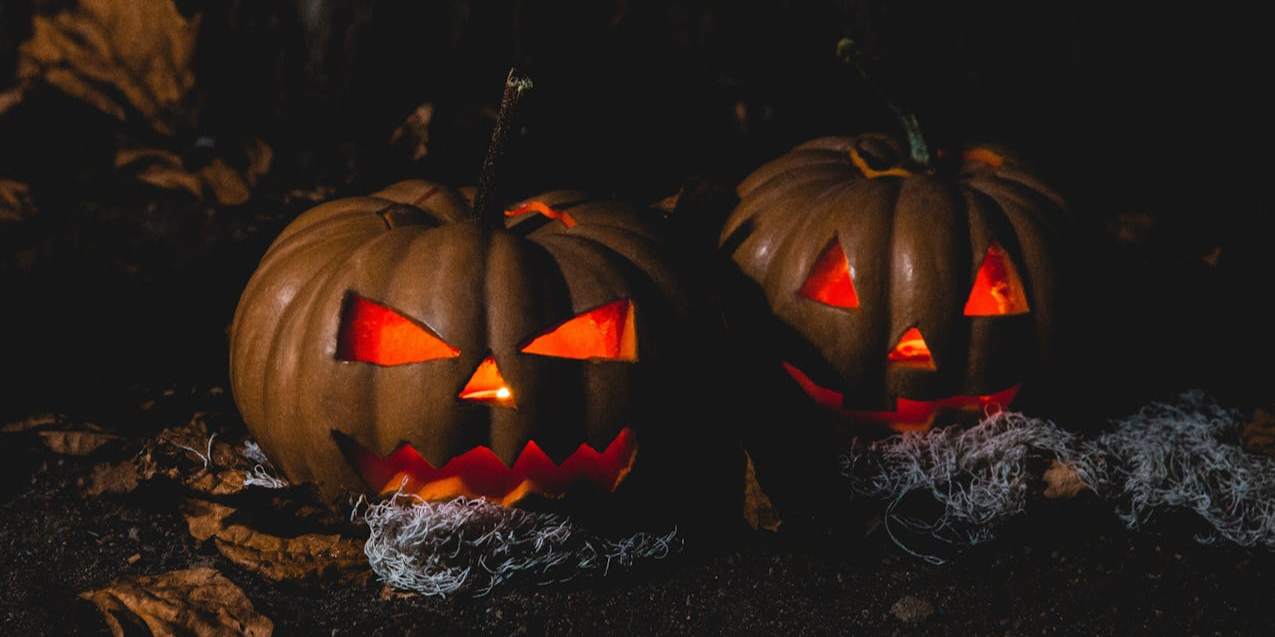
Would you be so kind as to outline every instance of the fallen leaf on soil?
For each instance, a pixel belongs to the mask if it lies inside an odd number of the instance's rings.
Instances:
[[[1259,453],[1275,458],[1275,413],[1262,408],[1257,408],[1243,426],[1241,434],[1242,445],[1244,449],[1250,452]]]
[[[95,466],[92,472],[83,486],[85,495],[96,496],[106,493],[119,494],[131,492],[139,485],[140,477],[136,466],[131,460],[117,464],[101,463]]]
[[[203,184],[199,177],[186,170],[179,155],[173,151],[151,148],[122,148],[117,151],[114,164],[117,169],[132,171],[137,180],[164,190],[184,191],[197,198],[203,198]]]
[[[254,137],[243,141],[242,154],[244,160],[233,165],[221,157],[215,157],[201,167],[189,169],[180,155],[170,150],[154,148],[122,148],[115,154],[114,167],[132,175],[138,180],[164,190],[185,192],[202,200],[208,192],[219,205],[234,206],[247,202],[260,178],[269,171],[273,161],[273,149],[265,142]]]
[[[40,413],[27,416],[21,420],[10,422],[0,426],[0,433],[12,434],[13,433],[20,433],[44,427],[57,424],[64,421],[64,417],[60,414],[46,413]]]
[[[1068,499],[1076,496],[1086,489],[1086,485],[1081,479],[1075,468],[1058,460],[1054,459],[1048,469],[1042,475],[1046,485],[1043,495],[1047,498],[1054,499]]]
[[[36,207],[30,193],[29,187],[21,182],[5,178],[0,178],[0,222],[14,222],[21,221],[32,216],[36,213]]]
[[[755,530],[777,531],[783,521],[776,508],[761,486],[756,476],[755,466],[750,455],[745,452],[747,463],[745,469],[744,519]]]
[[[20,87],[6,91],[0,92],[0,116],[21,102],[24,96],[24,91]]]
[[[92,602],[103,615],[113,636],[122,637],[127,634],[136,634],[132,629],[146,629],[156,637],[220,637],[224,636],[269,637],[273,632],[274,625],[271,620],[259,614],[240,588],[215,570],[208,568],[195,568],[150,576],[127,577],[116,580],[104,588],[81,593],[80,597]]]
[[[41,80],[125,123],[136,112],[156,131],[168,136],[193,123],[193,107],[189,100],[195,81],[192,62],[200,21],[199,16],[187,20],[177,9],[172,0],[79,0],[52,16],[35,15],[31,38],[20,45],[17,77],[23,84]]]
[[[7,423],[0,427],[0,434],[23,434],[32,433],[50,451],[56,454],[78,456],[90,455],[105,445],[124,437],[98,425],[72,421],[60,414],[43,413],[31,415],[21,420]]]
[[[246,570],[257,573],[267,580],[276,583],[281,581],[306,582],[355,579],[370,576],[371,570],[363,551],[362,541],[337,534],[304,534],[287,538],[271,535],[230,519],[238,510],[227,505],[201,500],[187,500],[185,515],[192,537],[202,542],[212,540],[223,556]]]
[[[76,456],[88,456],[95,452],[103,446],[113,441],[122,439],[122,436],[102,431],[41,431],[37,433],[46,447],[52,452],[58,454]]]

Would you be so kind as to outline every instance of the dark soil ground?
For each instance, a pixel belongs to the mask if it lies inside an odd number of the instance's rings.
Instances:
[[[1194,519],[1162,519],[1134,532],[1120,526],[1109,503],[1094,497],[1036,501],[989,541],[932,564],[904,551],[875,523],[875,502],[850,512],[833,503],[808,525],[791,519],[780,531],[696,537],[668,559],[558,584],[510,583],[483,597],[392,596],[377,581],[327,586],[273,585],[191,537],[174,492],[147,484],[123,494],[86,494],[95,466],[126,457],[157,432],[214,413],[226,431],[244,433],[227,386],[227,329],[242,287],[271,239],[295,216],[328,197],[369,192],[406,175],[471,185],[476,177],[505,72],[518,63],[537,81],[538,96],[525,115],[525,146],[511,154],[509,193],[565,185],[654,203],[693,179],[732,185],[761,161],[813,135],[891,127],[890,115],[831,61],[832,41],[870,22],[866,39],[897,95],[917,108],[937,141],[995,137],[1035,153],[1075,204],[1083,228],[1073,255],[1085,284],[1052,381],[1027,407],[1070,428],[1091,432],[1147,403],[1199,387],[1247,414],[1275,404],[1275,340],[1266,330],[1272,269],[1268,252],[1269,98],[1255,88],[1269,75],[1269,55],[1251,20],[1212,9],[1166,15],[1059,3],[1031,12],[1014,3],[858,2],[767,3],[607,2],[549,9],[525,4],[368,2],[349,38],[296,26],[293,1],[262,3],[178,2],[182,10],[206,12],[198,68],[206,115],[186,139],[162,140],[196,163],[209,144],[252,134],[272,144],[276,162],[245,204],[226,206],[141,184],[111,167],[122,138],[137,139],[137,122],[120,123],[46,86],[29,89],[19,104],[0,109],[0,175],[28,183],[39,211],[0,225],[0,426],[47,414],[75,429],[92,422],[123,440],[87,457],[53,452],[34,435],[0,436],[0,635],[20,637],[110,634],[100,612],[77,595],[124,577],[209,565],[232,579],[282,636],[355,635],[1270,635],[1275,629],[1275,552],[1197,541]],[[31,14],[70,3],[27,1],[0,5],[0,70],[10,75]],[[423,158],[389,142],[390,133],[418,103],[438,105]]]

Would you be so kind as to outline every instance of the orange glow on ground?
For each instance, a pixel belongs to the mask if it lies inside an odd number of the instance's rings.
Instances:
[[[869,424],[900,432],[925,430],[930,428],[941,413],[948,412],[984,413],[991,407],[1007,408],[1013,401],[1022,385],[1017,384],[1007,389],[984,396],[954,396],[930,401],[912,400],[899,397],[894,411],[849,410],[842,407],[843,394],[823,387],[815,383],[799,369],[787,363],[783,363],[784,368],[805,392],[818,406],[839,416],[846,421]]]
[[[633,304],[629,301],[621,299],[575,317],[559,325],[548,332],[537,337],[520,350],[525,353],[583,360],[593,359],[637,361],[636,335]]]
[[[505,212],[506,217],[514,217],[529,212],[536,212],[548,218],[560,221],[568,228],[572,227],[577,223],[568,213],[556,210],[544,203],[539,201],[531,201],[522,204],[512,209]]]
[[[462,399],[511,407],[514,406],[512,391],[508,387],[493,357],[489,356],[481,362],[458,396]]]
[[[935,369],[935,364],[927,344],[918,328],[912,327],[904,333],[894,348],[887,356],[887,360],[893,363],[899,363],[931,369]]]
[[[498,504],[511,505],[533,493],[549,497],[561,497],[573,487],[586,484],[607,492],[614,491],[630,472],[638,449],[636,438],[630,428],[624,428],[604,450],[598,451],[584,443],[560,464],[556,464],[533,442],[528,443],[512,466],[506,466],[488,447],[480,446],[450,460],[442,468],[435,468],[408,444],[382,458],[346,436],[339,435],[337,439],[347,457],[368,485],[383,495],[397,491],[415,494],[427,500],[440,500],[460,496],[472,498],[483,497]]]
[[[367,362],[387,366],[398,365],[459,356],[459,350],[451,346],[425,328],[396,312],[353,293],[346,302],[338,339],[337,357],[341,360]]]
[[[799,291],[801,296],[835,307],[848,308],[858,307],[859,301],[850,275],[848,261],[838,241],[834,238],[824,250]]]
[[[989,244],[963,312],[968,316],[988,316],[1022,314],[1029,311],[1027,299],[1018,273],[1004,248],[996,242]]]

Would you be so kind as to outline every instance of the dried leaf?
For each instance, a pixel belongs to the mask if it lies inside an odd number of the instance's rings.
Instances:
[[[45,413],[29,415],[21,420],[10,422],[0,426],[0,433],[19,433],[54,425],[65,421],[61,414]]]
[[[127,577],[116,580],[104,588],[81,593],[80,597],[92,602],[103,615],[113,636],[122,637],[126,634],[136,634],[131,629],[146,629],[155,637],[193,636],[198,637],[270,637],[275,626],[271,620],[259,614],[241,589],[213,568],[195,568],[150,576]]]
[[[41,431],[36,433],[48,449],[57,454],[76,456],[88,456],[110,442],[121,439],[120,435],[98,431]]]
[[[199,178],[210,190],[219,204],[232,206],[244,203],[250,198],[249,184],[245,181],[244,177],[230,167],[220,158],[216,158],[198,171]]]
[[[23,90],[19,87],[11,90],[0,92],[0,116],[21,102],[24,96]]]
[[[232,166],[220,157],[215,157],[207,164],[193,171],[188,168],[180,155],[170,150],[151,148],[122,148],[117,152],[114,163],[116,168],[133,174],[137,180],[162,189],[186,192],[201,200],[208,191],[220,205],[239,205],[246,202],[260,177],[268,172],[273,161],[273,151],[268,144],[256,137],[244,141],[243,153],[245,166],[240,167]]]
[[[24,83],[42,81],[122,121],[127,121],[134,112],[145,119],[156,132],[170,136],[193,123],[194,113],[189,99],[195,82],[192,64],[200,18],[186,19],[171,0],[79,0],[71,6],[52,16],[38,15],[34,18],[32,36],[19,49],[18,79]]]
[[[777,531],[782,523],[781,517],[769,497],[761,486],[756,476],[755,466],[750,455],[745,452],[747,463],[745,468],[744,519],[754,530]]]
[[[1054,459],[1048,469],[1044,472],[1043,477],[1046,487],[1043,493],[1045,498],[1054,499],[1069,499],[1078,495],[1087,488],[1075,468],[1058,460]]]
[[[131,460],[117,464],[105,463],[98,464],[93,470],[84,486],[85,495],[96,496],[106,493],[121,494],[130,492],[138,486],[140,479],[138,468]]]
[[[115,168],[133,172],[135,179],[162,189],[185,191],[197,198],[203,198],[203,183],[198,176],[185,169],[181,156],[169,150],[149,148],[121,148],[117,152],[114,162]]]
[[[293,537],[278,537],[230,519],[237,511],[230,506],[203,500],[188,500],[185,515],[191,535],[201,542],[211,539],[222,555],[242,568],[260,575],[269,581],[311,582],[367,577],[371,572],[361,541],[338,534],[303,534]]]
[[[432,101],[427,101],[416,108],[393,132],[390,139],[391,146],[405,148],[412,161],[419,160],[428,154],[430,137],[430,128],[434,114],[434,105]]]
[[[21,221],[34,215],[36,211],[36,207],[30,193],[29,187],[24,183],[0,177],[0,222],[16,222]]]
[[[1242,445],[1244,449],[1250,452],[1263,454],[1275,458],[1275,413],[1262,408],[1257,408],[1243,426],[1241,434]]]

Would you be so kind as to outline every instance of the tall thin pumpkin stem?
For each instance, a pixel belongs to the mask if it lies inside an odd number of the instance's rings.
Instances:
[[[504,153],[505,144],[515,126],[518,102],[533,85],[532,80],[516,68],[511,68],[506,80],[500,108],[489,145],[479,177],[474,200],[474,212],[484,226],[490,228],[504,227],[503,210],[498,189],[498,172]]]

